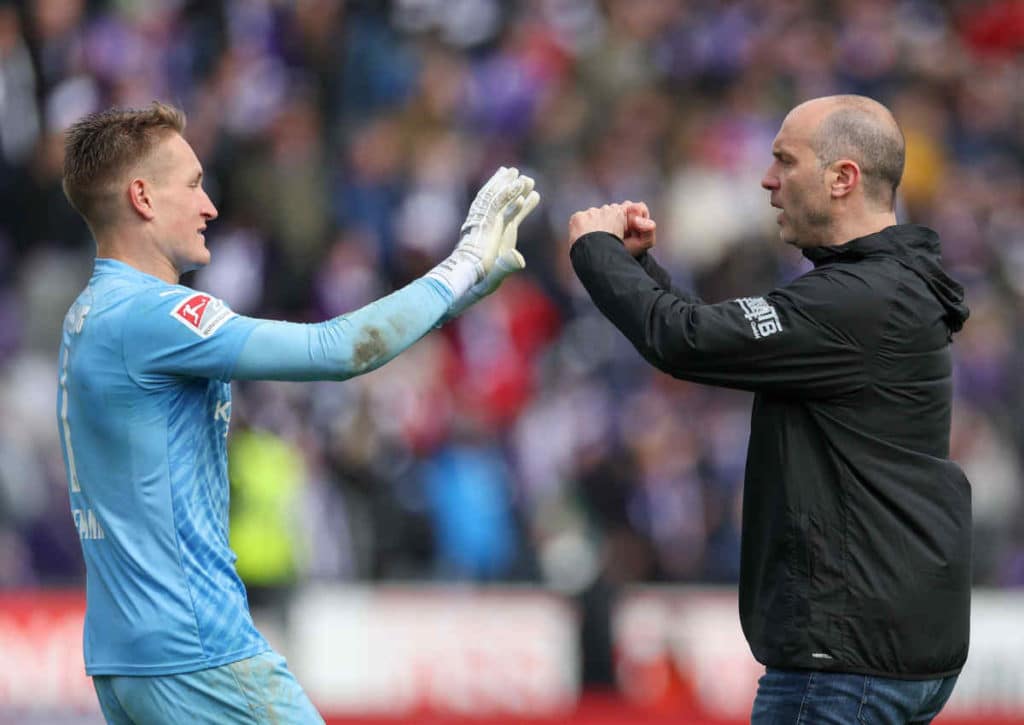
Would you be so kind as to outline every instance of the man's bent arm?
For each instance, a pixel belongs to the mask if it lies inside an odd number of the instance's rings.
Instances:
[[[574,270],[600,311],[631,341],[645,359],[660,370],[679,378],[712,385],[812,397],[840,395],[861,389],[866,384],[866,354],[878,305],[874,295],[858,280],[844,276],[844,272],[812,273],[763,297],[738,299],[716,304],[702,304],[695,295],[673,290],[664,271],[632,258],[616,236],[601,231],[582,235],[570,250]]]
[[[687,302],[695,304],[702,304],[702,300],[698,296],[691,292],[686,291],[673,285],[668,272],[657,263],[653,256],[647,250],[635,259],[649,276],[662,288],[668,291]]]

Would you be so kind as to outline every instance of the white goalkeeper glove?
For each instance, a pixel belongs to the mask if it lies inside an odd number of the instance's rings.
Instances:
[[[506,212],[511,205],[518,207],[519,199],[532,189],[533,181],[527,177],[520,176],[517,169],[501,167],[480,189],[471,205],[461,229],[460,239],[452,254],[428,273],[426,277],[435,279],[452,291],[453,299],[459,299],[468,292],[470,288],[485,278],[495,265],[506,224]]]
[[[495,264],[483,280],[477,283],[463,295],[455,300],[442,322],[446,322],[458,316],[467,308],[495,291],[509,274],[525,269],[525,261],[520,252],[516,249],[518,229],[522,221],[539,204],[540,196],[533,188],[534,182],[532,178],[523,176],[527,183],[524,189],[524,195],[507,206],[504,216],[505,223]]]

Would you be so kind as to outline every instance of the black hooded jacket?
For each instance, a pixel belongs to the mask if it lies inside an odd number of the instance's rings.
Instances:
[[[671,286],[668,276],[647,253],[634,261],[617,237],[603,232],[583,235],[570,250],[574,269],[600,311],[659,369],[681,379],[755,392],[745,480],[739,597],[742,626],[755,657],[764,665],[923,679],[958,673],[968,655],[971,543],[970,486],[960,468],[948,459],[952,393],[950,339],[968,317],[961,286],[942,272],[938,236],[924,227],[900,224],[842,245],[805,250],[815,269],[765,296],[708,304]]]

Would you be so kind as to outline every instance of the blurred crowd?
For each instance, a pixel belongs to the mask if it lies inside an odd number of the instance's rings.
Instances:
[[[474,190],[500,165],[514,165],[535,177],[543,200],[519,234],[528,269],[495,294],[373,374],[341,383],[235,383],[231,446],[233,544],[240,571],[256,592],[307,580],[529,581],[574,594],[634,582],[735,582],[738,573],[739,509],[751,400],[748,394],[690,385],[655,372],[595,310],[569,269],[565,227],[572,211],[610,201],[645,200],[659,224],[658,260],[708,301],[763,294],[807,269],[803,257],[781,244],[760,176],[771,160],[770,144],[786,111],[806,98],[837,92],[867,93],[892,107],[906,134],[909,151],[898,216],[940,231],[947,268],[965,285],[972,316],[954,345],[956,397],[952,452],[974,484],[977,584],[1024,586],[1024,382],[1024,255],[1024,3],[1011,0],[772,0],[393,0],[387,3],[332,0],[31,0],[0,4],[0,587],[80,584],[83,567],[68,502],[55,418],[56,355],[62,315],[91,272],[94,242],[61,193],[62,131],[82,114],[112,105],[141,106],[160,98],[188,112],[186,135],[204,164],[207,189],[221,212],[207,236],[214,263],[182,281],[221,297],[241,314],[312,323],[357,308],[416,278],[449,253]]]

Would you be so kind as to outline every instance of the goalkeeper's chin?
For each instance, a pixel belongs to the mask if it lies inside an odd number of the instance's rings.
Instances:
[[[212,256],[210,251],[204,246],[192,253],[176,260],[175,267],[178,271],[179,275],[194,271],[206,266],[210,263]]]

